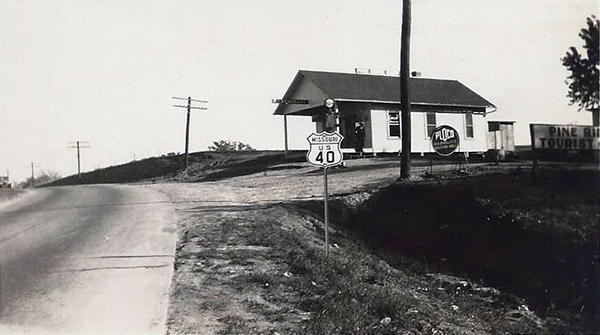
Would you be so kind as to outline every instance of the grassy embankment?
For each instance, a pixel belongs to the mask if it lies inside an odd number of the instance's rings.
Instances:
[[[361,210],[342,222],[378,252],[396,255],[407,255],[422,261],[425,271],[455,274],[521,296],[540,315],[549,319],[560,318],[566,324],[549,326],[550,330],[557,332],[572,331],[599,331],[599,227],[599,175],[597,170],[583,170],[575,168],[544,169],[538,181],[532,182],[531,175],[518,169],[508,170],[500,168],[474,176],[440,182],[418,183],[402,183],[393,185],[378,193],[361,206]],[[339,208],[340,216],[348,208]]]
[[[213,313],[222,333],[294,332],[327,334],[342,333],[396,333],[429,334],[434,333],[477,334],[597,331],[597,240],[597,171],[547,170],[541,183],[531,184],[528,173],[512,170],[443,181],[402,183],[390,186],[363,203],[361,194],[346,196],[332,202],[332,218],[338,229],[332,236],[332,255],[327,259],[323,254],[321,202],[310,201],[272,206],[245,206],[207,210],[199,209],[198,217],[184,230],[178,251],[170,329],[175,332],[199,332],[202,328],[182,315]],[[206,287],[229,287],[215,297],[202,292]],[[189,302],[204,302],[189,309]],[[219,215],[218,223],[206,215]],[[243,297],[235,303],[231,301],[234,296]]]
[[[22,190],[10,189],[0,189],[0,203],[2,203],[10,200],[15,198],[20,195],[23,191]]]

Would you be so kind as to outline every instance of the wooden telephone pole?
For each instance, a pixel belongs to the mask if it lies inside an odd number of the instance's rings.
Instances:
[[[187,172],[189,161],[189,137],[190,117],[192,109],[201,110],[208,110],[204,107],[196,107],[191,105],[192,102],[207,103],[207,101],[203,100],[198,100],[190,98],[192,97],[184,98],[176,97],[172,97],[173,99],[182,100],[187,100],[187,106],[181,105],[173,105],[174,107],[183,108],[187,108],[186,130],[185,151],[185,169]]]
[[[34,168],[34,164],[32,161],[31,166],[31,176],[32,184],[32,188],[35,187],[35,177]]]
[[[402,139],[401,166],[400,179],[408,179],[410,175],[411,162],[410,164],[411,145],[410,92],[409,82],[410,78],[410,45],[411,23],[411,0],[403,0],[402,19],[401,48],[401,69],[400,73],[401,107]]]
[[[80,182],[81,180],[81,166],[80,161],[81,163],[80,154],[80,149],[83,148],[90,148],[89,143],[90,142],[75,141],[77,142],[70,142],[73,143],[67,147],[70,148],[76,148],[77,150],[77,156],[78,174],[78,178]]]

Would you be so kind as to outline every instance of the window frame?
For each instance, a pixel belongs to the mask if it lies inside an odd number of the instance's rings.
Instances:
[[[465,139],[473,139],[475,138],[474,125],[473,113],[466,113],[464,114],[465,126]],[[471,136],[469,136],[469,132],[468,131],[470,126],[471,130]],[[470,125],[468,124],[468,120],[469,120],[468,116],[470,116]]]
[[[426,139],[430,139],[432,137],[430,136],[433,131],[430,133],[428,130],[430,126],[431,125],[433,125],[433,129],[434,131],[436,127],[437,129],[437,117],[435,112],[426,112],[424,113],[425,123],[425,137]],[[429,123],[428,117],[429,115],[433,115],[434,121],[434,123],[432,124]]]
[[[401,116],[400,111],[391,110],[387,110],[386,112],[387,120],[386,119],[387,127],[387,138],[390,139],[402,139],[401,118]],[[391,132],[391,127],[396,125],[391,124],[390,119],[391,114],[397,114],[398,116],[398,125],[397,123],[398,129],[398,136],[392,135]]]

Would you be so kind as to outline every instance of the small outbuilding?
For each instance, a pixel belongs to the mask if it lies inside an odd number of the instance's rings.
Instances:
[[[287,116],[311,117],[317,132],[325,130],[338,130],[344,137],[341,148],[345,152],[353,152],[356,143],[355,124],[364,123],[364,152],[373,153],[398,153],[401,148],[400,81],[398,76],[391,76],[310,71],[300,70],[295,77],[281,100],[286,101],[302,101],[302,104],[279,104],[273,115],[283,115],[287,144]],[[488,128],[484,117],[497,109],[493,104],[458,81],[452,80],[411,77],[409,83],[411,90],[411,111],[412,153],[428,153],[433,151],[430,145],[430,135],[437,126],[449,125],[458,131],[461,141],[459,152],[485,152],[488,148],[487,140]],[[323,103],[327,98],[336,100],[335,113],[330,113]]]
[[[488,138],[487,136],[488,149],[503,152],[515,152],[514,133],[514,125],[515,121],[488,121]]]

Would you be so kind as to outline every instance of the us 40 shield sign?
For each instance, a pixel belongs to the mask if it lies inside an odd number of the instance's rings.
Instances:
[[[343,159],[343,155],[340,148],[340,145],[343,139],[343,136],[337,132],[330,133],[326,132],[319,133],[312,133],[307,139],[310,145],[307,155],[307,161],[312,165],[326,168],[342,164]]]
[[[318,166],[323,168],[324,184],[324,207],[325,229],[325,244],[326,256],[329,256],[329,247],[328,228],[329,224],[328,203],[328,181],[327,172],[329,167],[335,166],[341,164],[343,160],[343,155],[340,148],[340,145],[343,139],[343,136],[337,132],[330,133],[326,132],[322,132],[320,133],[312,133],[307,139],[310,145],[307,155],[308,162],[312,165]]]

